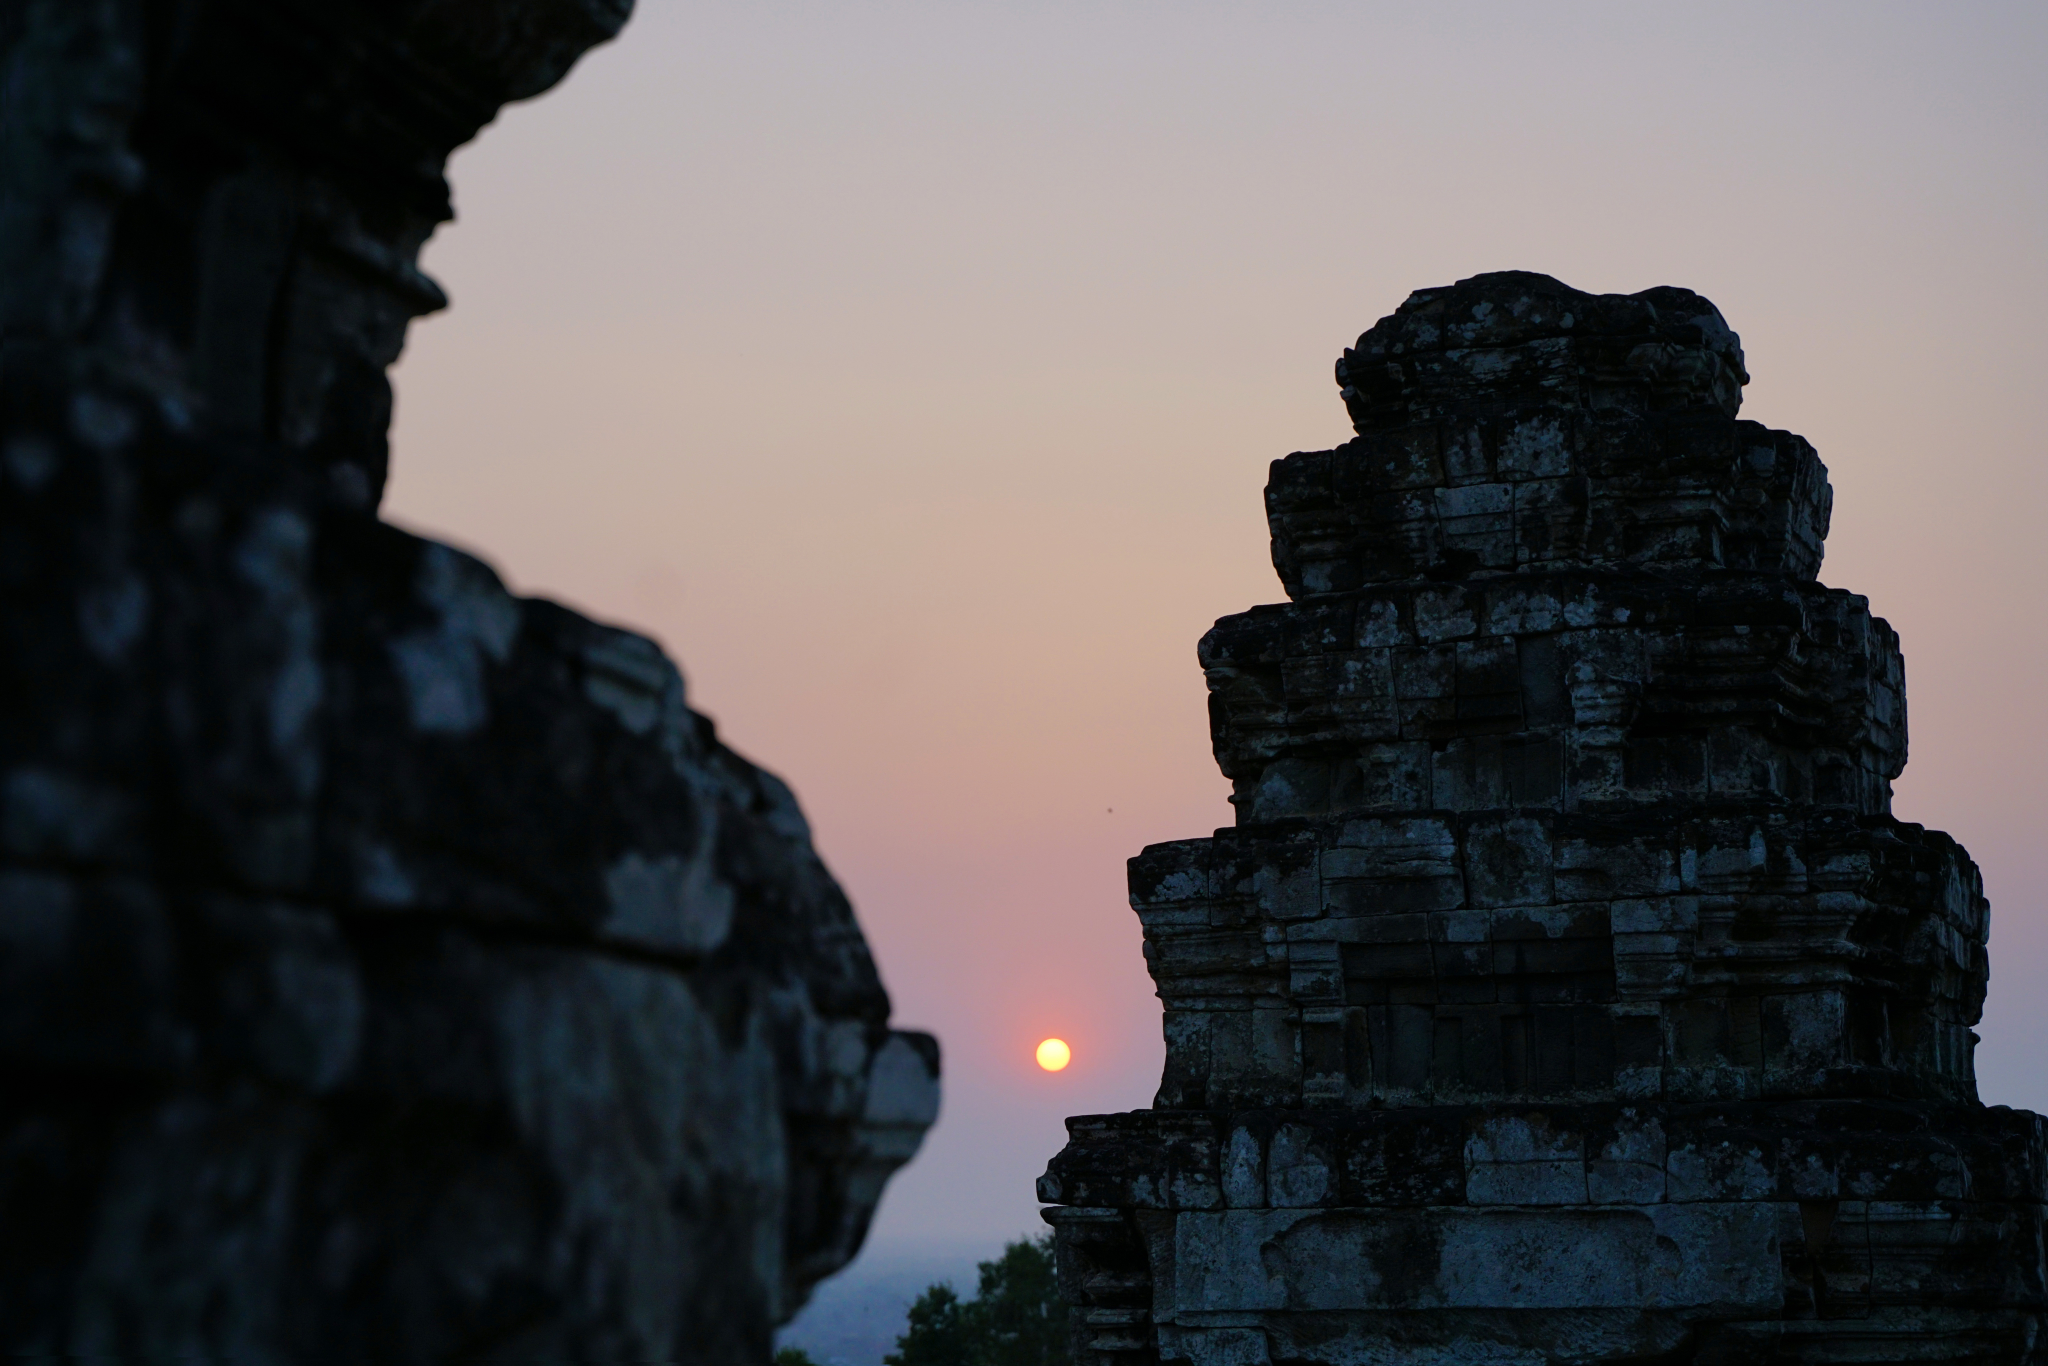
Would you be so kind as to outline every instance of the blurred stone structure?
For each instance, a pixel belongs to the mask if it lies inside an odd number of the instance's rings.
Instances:
[[[1503,272],[1413,294],[1336,365],[1356,440],[1274,462],[1266,493],[1274,561],[1291,601],[1220,620],[1201,643],[1216,758],[1234,785],[1237,827],[1147,849],[1130,863],[1130,889],[1164,1012],[1166,1071],[1153,1110],[1078,1119],[1042,1181],[1082,1363],[1274,1364],[2037,1361],[2044,1295],[2042,1119],[1977,1103],[1971,1057],[1986,981],[1986,906],[1975,865],[1952,839],[1890,817],[1890,788],[1907,758],[1898,638],[1861,597],[1816,583],[1832,498],[1822,465],[1804,439],[1736,418],[1745,371],[1738,340],[1708,301],[1680,288],[1593,297],[1541,275]]]
[[[445,303],[415,254],[450,209],[442,163],[507,101],[538,95],[626,20],[629,0],[0,0],[0,1228],[0,1346],[9,1360],[312,1362],[651,1361],[766,1363],[773,1329],[858,1248],[884,1181],[915,1149],[937,1106],[935,1043],[888,1029],[889,1005],[855,921],[784,785],[722,746],[655,644],[548,603],[512,597],[483,563],[378,521],[391,399],[385,376],[411,319]]]

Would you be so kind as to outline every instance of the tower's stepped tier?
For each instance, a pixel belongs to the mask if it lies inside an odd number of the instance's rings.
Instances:
[[[1879,1095],[1974,1100],[1971,1049],[1986,982],[1986,905],[1975,865],[1948,836],[1881,817],[1666,807],[1610,817],[1524,809],[1243,827],[1206,839],[1151,846],[1131,864],[1131,892],[1164,1011],[1167,1054],[1159,1107],[1408,1106],[1528,1098],[1693,1100],[1808,1095]]]
[[[1353,812],[1547,805],[1570,811],[1682,799],[1746,799],[1885,813],[1907,750],[1903,668],[1896,635],[1860,596],[1778,576],[1723,571],[1687,576],[1574,571],[1448,583],[1413,582],[1252,610],[1220,621],[1202,641],[1215,753],[1243,822]]]
[[[1376,322],[1338,361],[1334,372],[1355,430],[1362,434],[1402,430],[1479,411],[1487,404],[1516,400],[1593,413],[1620,411],[1651,414],[1702,410],[1733,420],[1740,407],[1740,388],[1748,382],[1740,341],[1711,302],[1688,289],[1660,287],[1629,295],[1588,295],[1545,275],[1527,272],[1495,272],[1412,293],[1394,313]]]
[[[2032,1358],[2032,1306],[2043,1298],[2040,1190],[2048,1174],[2041,1117],[2023,1111],[1864,1101],[1500,1107],[1346,1112],[1146,1112],[1070,1118],[1070,1142],[1039,1182],[1063,1249],[1063,1283],[1088,1309],[1077,1340],[1094,1360],[1149,1360],[1131,1346],[1157,1344],[1158,1360],[1229,1361],[1249,1322],[1270,1336],[1269,1360],[1431,1366],[1444,1362],[2018,1362]]]
[[[1661,289],[1625,296],[1585,296],[1545,277],[1507,273],[1418,293],[1345,352],[1336,373],[1359,439],[1329,452],[1297,454],[1275,463],[1266,495],[1275,563],[1290,596],[1297,598],[1419,577],[1450,578],[1552,567],[1679,566],[1751,569],[1810,580],[1820,563],[1832,499],[1824,468],[1804,439],[1735,418],[1745,375],[1739,343],[1710,303],[1686,290]]]
[[[1824,467],[1803,438],[1711,412],[1583,414],[1519,403],[1465,418],[1361,437],[1331,451],[1293,454],[1273,463],[1266,495],[1274,563],[1290,596],[1296,599],[1413,578],[1451,578],[1551,568],[1640,566],[1749,569],[1811,580],[1820,566],[1832,501]]]

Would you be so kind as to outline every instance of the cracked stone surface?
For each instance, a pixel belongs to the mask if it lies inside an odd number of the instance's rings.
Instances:
[[[2048,1290],[2042,1227],[2048,1165],[2040,1116],[1978,1104],[1971,1058],[1987,980],[1987,908],[1976,867],[1955,840],[1890,816],[1891,786],[1907,760],[1900,642],[1863,598],[1816,582],[1831,505],[1825,469],[1804,439],[1737,418],[1745,368],[1738,340],[1710,302],[1680,288],[1600,297],[1515,271],[1417,292],[1343,354],[1336,375],[1358,438],[1274,462],[1266,495],[1274,563],[1291,600],[1222,619],[1201,642],[1216,759],[1233,785],[1238,824],[1207,838],[1152,846],[1130,862],[1130,892],[1165,1015],[1166,1069],[1152,1110],[1069,1120],[1070,1142],[1040,1181],[1082,1363],[1226,1366],[1469,1363],[2035,1361]]]
[[[913,1153],[937,1109],[937,1045],[888,1027],[889,1004],[848,903],[817,857],[789,789],[721,744],[654,643],[543,601],[513,597],[481,561],[379,522],[393,362],[410,319],[445,303],[414,257],[449,209],[443,162],[507,101],[539,94],[626,21],[627,0],[0,0],[0,881],[0,1342],[11,1359],[353,1363],[457,1360],[767,1362],[773,1329],[858,1248],[886,1178]]]

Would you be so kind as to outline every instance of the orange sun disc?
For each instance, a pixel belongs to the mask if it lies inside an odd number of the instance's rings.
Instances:
[[[1056,1072],[1065,1068],[1071,1060],[1071,1050],[1065,1041],[1057,1038],[1048,1038],[1041,1042],[1036,1049],[1036,1061],[1041,1068],[1050,1072]]]

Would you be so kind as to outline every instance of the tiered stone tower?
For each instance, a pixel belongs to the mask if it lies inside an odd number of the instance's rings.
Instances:
[[[1985,988],[1987,907],[1975,865],[1951,838],[1890,817],[1890,789],[1907,756],[1898,638],[1861,597],[1816,583],[1832,493],[1806,441],[1735,417],[1746,373],[1738,340],[1708,301],[1679,288],[1594,297],[1541,275],[1502,272],[1415,294],[1337,363],[1357,440],[1275,462],[1266,494],[1275,562],[1292,601],[1221,620],[1201,643],[1216,754],[1235,791],[1237,828],[1148,849],[1131,863],[1130,887],[1165,1016],[1166,1072],[1153,1110],[1069,1120],[1071,1142],[1041,1181],[1083,1363],[1865,1362],[2034,1360],[2044,1303],[2042,1119],[1977,1103],[1971,1052]]]

